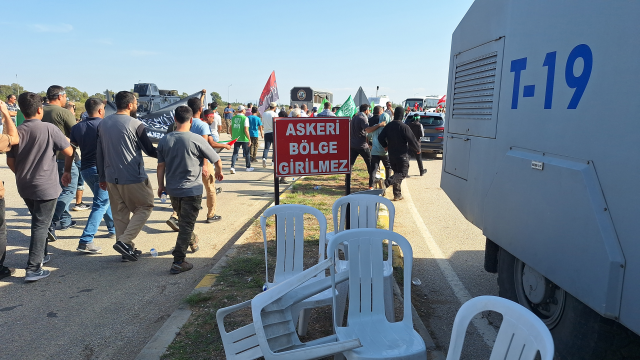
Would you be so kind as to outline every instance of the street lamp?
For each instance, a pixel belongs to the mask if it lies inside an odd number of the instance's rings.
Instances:
[[[228,87],[228,105],[230,102],[229,90],[232,85],[231,83]]]

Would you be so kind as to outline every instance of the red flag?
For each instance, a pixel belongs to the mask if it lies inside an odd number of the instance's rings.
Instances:
[[[438,101],[437,105],[444,104],[446,103],[446,95],[445,95]]]
[[[264,113],[268,107],[270,102],[276,102],[279,98],[275,74],[273,70],[260,96],[258,109],[260,113]]]

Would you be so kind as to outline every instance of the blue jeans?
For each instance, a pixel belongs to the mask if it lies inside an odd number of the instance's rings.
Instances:
[[[266,160],[268,157],[269,150],[271,146],[273,143],[273,133],[271,132],[269,133],[265,133],[264,136],[264,147],[263,154],[262,158]]]
[[[99,177],[96,166],[81,171],[81,173],[87,185],[92,191],[94,193],[92,207],[85,228],[79,242],[83,244],[91,243],[103,217],[109,233],[115,233],[114,221],[112,215],[109,199],[108,191],[102,190],[99,186]]]
[[[79,173],[77,184],[77,191],[83,191],[84,189],[84,182],[85,184],[83,177],[81,173]],[[81,165],[81,161],[77,161],[76,160],[75,165],[78,169],[80,172]]]
[[[57,200],[55,210],[51,225],[55,230],[55,224],[58,220],[63,228],[70,226],[72,219],[71,215],[69,212],[69,204],[73,201],[75,201],[79,172],[78,168],[72,163],[71,170],[71,181],[68,186],[63,186],[61,182],[60,183],[62,190]],[[64,171],[64,160],[57,160],[59,177],[60,179]]]
[[[242,147],[243,151],[243,155],[245,159],[246,164],[246,168],[250,168],[251,166],[249,154],[249,147],[250,143],[246,142],[235,142],[234,145],[233,153],[232,157],[231,168],[235,168],[235,163],[238,157],[240,147]]]

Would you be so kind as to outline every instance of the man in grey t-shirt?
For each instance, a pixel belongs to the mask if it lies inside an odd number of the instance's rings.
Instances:
[[[219,181],[223,180],[221,159],[205,139],[190,131],[193,115],[192,110],[186,106],[178,106],[175,111],[175,118],[176,130],[168,134],[160,140],[157,148],[158,160],[157,172],[158,182],[158,196],[161,197],[163,192],[170,194],[172,207],[178,215],[178,223],[179,229],[175,248],[173,252],[174,260],[169,273],[176,274],[191,270],[193,265],[185,261],[187,246],[194,252],[198,250],[198,240],[193,232],[195,224],[201,205],[203,188],[202,175],[202,168],[205,157],[211,164],[214,164],[215,178]]]
[[[7,165],[15,173],[18,192],[25,202],[31,214],[31,235],[25,281],[32,282],[49,276],[50,271],[42,268],[43,264],[49,261],[50,257],[47,252],[47,230],[53,217],[58,197],[61,191],[58,178],[58,167],[56,161],[56,152],[59,151],[65,158],[64,172],[61,178],[62,185],[67,186],[71,181],[71,171],[73,164],[73,149],[63,134],[56,126],[41,121],[44,113],[40,95],[26,91],[20,95],[18,101],[26,120],[17,129],[20,142],[7,153]]]

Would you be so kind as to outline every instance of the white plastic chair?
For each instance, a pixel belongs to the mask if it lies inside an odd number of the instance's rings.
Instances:
[[[327,252],[333,259],[339,244],[349,241],[348,279],[349,289],[349,306],[346,327],[341,327],[337,320],[336,303],[337,299],[334,295],[334,326],[338,341],[359,338],[363,347],[342,352],[347,359],[426,359],[426,347],[422,338],[413,328],[411,304],[411,293],[412,249],[409,243],[404,237],[389,230],[377,229],[355,229],[341,232],[329,241]],[[385,314],[383,294],[383,240],[392,241],[399,245],[404,255],[404,306],[403,319],[398,322],[389,322]],[[336,276],[336,269],[332,266],[331,271],[332,288],[335,287],[341,273]]]
[[[296,360],[315,359],[333,355],[339,355],[346,351],[358,348],[362,346],[358,338],[351,338],[341,341],[335,334],[306,343],[301,343],[296,333],[294,318],[298,312],[296,304],[316,294],[332,287],[332,284],[347,280],[348,274],[344,272],[330,279],[325,277],[318,281],[311,281],[317,278],[318,274],[324,274],[326,268],[334,268],[332,259],[328,259],[277,285],[271,290],[258,294],[251,302],[254,329],[256,338],[265,360]]]
[[[268,291],[259,294],[252,300],[218,310],[216,317],[227,360],[253,360],[263,356],[267,359],[311,359],[336,354],[361,346],[357,339],[342,342],[338,342],[335,335],[319,339],[303,344],[296,335],[294,318],[299,313],[298,304],[313,295],[325,291],[331,287],[331,278],[325,278],[319,281],[308,282],[333,264],[330,260],[326,260],[321,263],[300,273],[277,285]],[[230,314],[251,306],[254,322],[227,333],[224,323],[224,318]],[[336,282],[347,280],[347,272],[338,275]]]
[[[377,228],[378,212],[381,204],[387,207],[389,214],[389,231],[393,231],[393,227],[395,215],[395,207],[391,201],[381,196],[375,196],[367,194],[353,194],[342,197],[333,204],[332,210],[334,226],[335,231],[327,234],[327,241],[329,241],[337,234],[345,230],[347,207],[349,204],[349,229]],[[392,242],[390,240],[387,246],[387,259],[383,262],[384,284],[385,312],[389,321],[394,321],[393,288],[393,251]],[[337,272],[343,271],[347,268],[348,252],[348,245],[339,248],[344,252],[345,260],[336,260]],[[342,319],[340,315],[344,313],[345,298],[341,296],[338,303],[338,308],[339,318]],[[337,289],[344,296],[347,292],[343,285]]]
[[[554,345],[552,337],[547,327],[540,319],[527,309],[517,303],[503,298],[491,296],[481,296],[471,299],[462,305],[457,314],[454,322],[447,360],[456,360],[460,358],[467,327],[474,316],[483,311],[494,311],[502,314],[503,318],[491,355],[490,360],[533,360],[537,352],[540,352],[542,360],[552,360],[554,355]]]
[[[315,217],[320,227],[318,255],[318,262],[325,260],[326,217],[318,210],[310,206],[293,204],[284,204],[268,208],[263,214],[260,219],[263,234],[265,250],[265,264],[266,284],[268,289],[302,272],[304,261],[304,215],[309,214]],[[310,313],[310,309],[321,306],[331,305],[332,301],[331,292],[327,290],[301,302],[297,306],[300,310],[300,316],[293,320],[298,320],[298,333],[302,336],[306,335]],[[269,282],[269,275],[267,263],[267,228],[266,224],[267,218],[276,215],[276,264],[273,282]],[[320,273],[311,281],[316,281],[325,277],[325,273]]]

